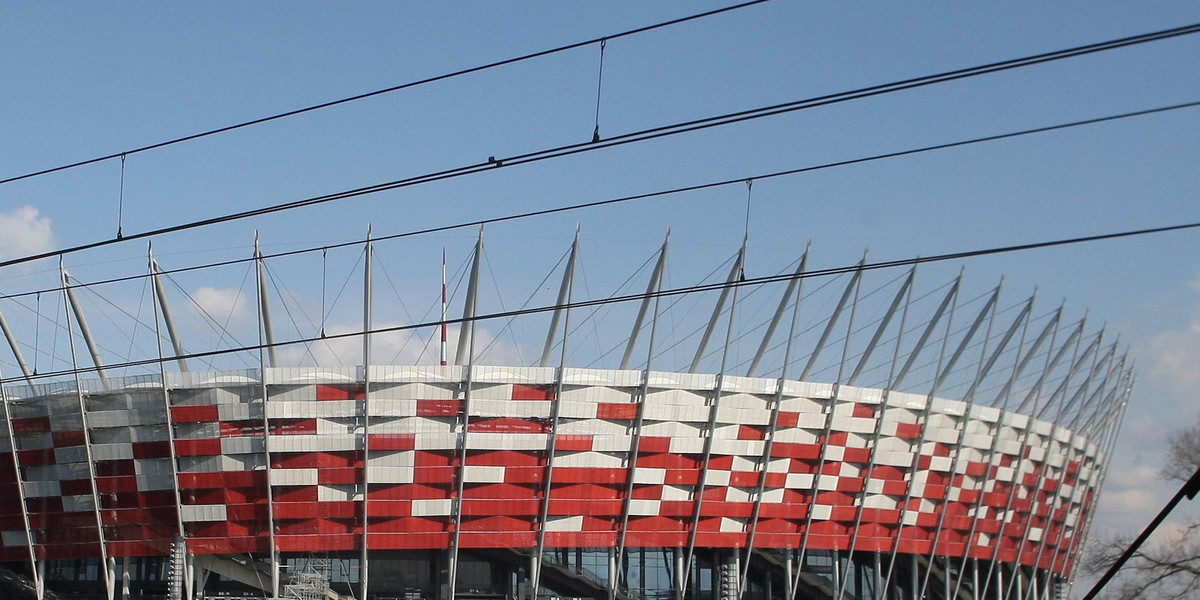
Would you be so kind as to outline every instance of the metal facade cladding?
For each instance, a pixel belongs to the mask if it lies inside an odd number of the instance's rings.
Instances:
[[[230,554],[321,551],[406,549],[449,548],[456,536],[459,548],[533,548],[542,532],[546,547],[625,547],[813,548],[993,559],[1067,573],[1072,565],[1101,472],[1098,446],[1050,423],[988,407],[877,389],[769,379],[612,370],[453,366],[308,369],[168,374],[167,385],[147,380],[86,381],[86,391],[41,389],[9,400],[10,436],[0,436],[0,561],[28,561],[30,541],[38,559],[168,555],[172,538],[182,533],[192,554]]]

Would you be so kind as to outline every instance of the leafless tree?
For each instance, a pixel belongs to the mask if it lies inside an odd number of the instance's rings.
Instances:
[[[1104,598],[1129,600],[1147,598],[1180,600],[1200,598],[1200,522],[1189,521],[1162,541],[1143,545],[1123,567],[1120,577],[1111,583],[1103,594]],[[1169,481],[1186,482],[1200,466],[1200,423],[1190,427],[1170,434],[1168,454],[1160,476]],[[1133,536],[1111,536],[1098,542],[1089,554],[1084,566],[1090,572],[1099,576],[1126,550]]]

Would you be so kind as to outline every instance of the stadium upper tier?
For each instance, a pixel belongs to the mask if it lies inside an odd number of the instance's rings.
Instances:
[[[420,326],[442,334],[440,361],[423,351],[415,365],[380,365],[374,345],[385,333],[412,328],[375,328],[371,241],[365,242],[361,330],[278,341],[271,323],[267,260],[255,251],[258,343],[187,353],[170,314],[162,273],[152,259],[143,290],[151,290],[153,325],[154,355],[107,364],[74,290],[84,285],[63,272],[61,327],[68,332],[71,368],[39,374],[28,367],[1,313],[0,321],[22,375],[3,380],[5,434],[0,434],[0,562],[25,565],[38,589],[45,589],[47,563],[95,561],[110,599],[119,575],[116,561],[169,557],[171,598],[200,595],[209,570],[276,597],[292,576],[279,573],[295,557],[318,554],[354,562],[357,597],[404,595],[453,600],[476,577],[514,597],[526,588],[544,594],[706,600],[718,587],[701,572],[720,573],[721,598],[771,598],[773,580],[790,600],[805,584],[827,597],[916,598],[940,578],[943,598],[978,597],[986,590],[1019,587],[1046,595],[1072,577],[1133,379],[1115,343],[1064,318],[1062,307],[1037,315],[1032,297],[1004,306],[998,286],[972,299],[961,298],[962,276],[914,298],[914,269],[864,294],[865,264],[821,273],[846,283],[803,292],[807,258],[790,273],[747,281],[742,247],[724,281],[683,290],[664,290],[665,242],[644,293],[581,301],[572,299],[578,240],[565,260],[557,300],[540,310],[477,315],[482,236],[471,260],[461,319],[442,318]],[[572,317],[591,309],[584,323],[617,300],[637,309],[630,332],[597,359],[617,368],[575,367],[569,349],[583,333]],[[703,292],[716,300],[688,368],[666,370],[662,340],[673,335],[672,350],[693,336],[666,330],[661,300]],[[490,318],[528,317],[549,328],[537,367],[487,364],[487,349],[499,335],[477,329]],[[734,314],[750,294],[771,284],[783,294],[748,328]],[[571,548],[579,573],[562,577],[554,555]],[[280,366],[277,349],[304,348],[290,358],[313,366]],[[247,369],[211,368],[224,355],[256,365]],[[489,564],[485,571],[461,571],[466,557]],[[109,376],[116,367],[142,369],[143,376]],[[91,365],[80,366],[75,339],[91,354]],[[409,565],[369,572],[376,559]],[[657,589],[646,580],[650,571],[667,574]],[[604,574],[582,572],[585,554]],[[446,358],[450,323],[458,350]],[[615,329],[590,324],[597,339]],[[815,317],[799,304],[825,306]],[[424,573],[407,584],[398,573]],[[828,570],[827,585],[811,579]]]
[[[165,386],[150,380],[87,381],[82,412],[73,389],[10,399],[8,411],[16,452],[4,444],[2,560],[17,561],[29,555],[20,509],[24,497],[36,553],[43,558],[92,557],[104,550],[110,556],[165,555],[181,531],[192,554],[230,554],[337,550],[440,548],[535,548],[542,534],[547,547],[678,547],[843,549],[993,559],[1061,571],[1068,567],[1097,485],[1099,450],[1094,442],[1063,427],[1021,414],[922,395],[820,383],[658,372],[512,367],[376,367],[353,369],[279,368],[258,372],[171,373]]]

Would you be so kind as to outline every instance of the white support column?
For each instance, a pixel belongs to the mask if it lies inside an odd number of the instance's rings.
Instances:
[[[22,520],[24,527],[26,544],[28,552],[31,576],[35,586],[35,592],[38,600],[43,600],[45,591],[42,573],[43,562],[37,560],[37,553],[32,532],[24,488],[24,482],[10,411],[7,390],[0,383],[0,401],[3,405],[3,414],[7,433],[17,486],[17,494],[21,509]],[[0,380],[4,379],[2,373],[0,373]]]
[[[991,470],[1000,439],[1001,417],[1006,409],[1011,389],[1028,360],[1040,345],[1050,328],[1058,319],[1057,314],[1042,332],[1032,349],[1025,353],[1025,341],[1031,321],[1032,310],[1037,294],[1030,296],[1020,316],[1014,321],[1014,325],[1023,318],[1020,335],[1014,355],[1014,363],[1004,389],[991,405],[996,408],[996,401],[1002,402],[999,407],[1000,411],[988,450],[983,463]],[[986,473],[979,478],[978,495],[971,510],[971,523],[968,529],[963,556],[964,565],[971,556],[973,548],[978,545],[974,541],[977,532],[983,505],[983,499],[989,478]],[[984,369],[985,373],[993,366],[999,354],[1014,334],[1011,328]],[[955,580],[952,590],[953,597],[957,597],[966,576],[965,565]],[[974,558],[972,564],[973,590],[978,591],[978,559]],[[973,397],[983,378],[978,376],[968,392]]]
[[[175,435],[171,410],[170,392],[163,352],[162,335],[160,321],[160,309],[166,315],[165,298],[161,293],[161,287],[158,280],[158,266],[153,257],[151,248],[148,243],[148,269],[153,279],[156,290],[160,292],[157,296],[157,301],[152,300],[154,316],[159,373],[161,384],[165,426],[167,432],[172,473],[172,490],[174,498],[177,521],[177,532],[182,544],[186,550],[186,533],[182,516],[182,504],[179,481],[178,458],[175,443]],[[193,594],[191,577],[184,575],[182,579],[184,586],[184,594],[189,600]],[[186,365],[177,348],[177,355],[181,367],[186,373]],[[173,342],[176,338],[171,333]]]
[[[106,390],[111,388],[110,386],[104,364],[89,327],[70,282],[71,277],[67,271],[61,267],[60,259],[61,280],[68,308],[74,314],[82,336],[91,356],[97,374]],[[77,363],[74,368],[78,370]]]
[[[740,287],[732,285],[733,295],[727,325],[725,344],[722,349],[722,357],[713,392],[705,434],[702,463],[698,482],[694,489],[693,496],[694,504],[690,526],[684,567],[690,572],[694,555],[711,456],[719,407],[724,388],[729,350],[732,338]],[[737,278],[741,278],[741,269],[744,262],[747,241],[745,237],[733,270],[727,283],[732,283]],[[709,326],[709,334],[715,325],[723,304],[725,293],[732,287],[728,285],[723,289],[721,298]],[[702,341],[692,365],[692,372],[695,372],[703,353],[706,340]],[[686,595],[688,579],[684,578],[682,592]]]
[[[574,241],[570,250],[567,264],[564,270],[559,292],[547,334],[543,352],[539,363],[541,367],[548,367],[559,321],[564,311],[569,311],[568,307],[578,251],[580,235],[580,230],[577,224]]]
[[[265,366],[274,367],[278,365],[276,358],[275,343],[270,313],[269,299],[265,261],[260,249],[258,232],[256,230],[254,238],[254,253],[256,268],[256,275],[260,322],[260,334],[265,341],[268,360]]]
[[[1032,398],[1039,394],[1048,374],[1055,369],[1070,348],[1075,346],[1084,326],[1084,321],[1080,321],[1072,330],[1062,345],[1055,350],[1055,343],[1057,336],[1057,329],[1052,337],[1047,356],[1047,361],[1039,378],[1034,386],[1030,391],[1018,412],[1024,414],[1024,405]],[[1014,472],[1014,480],[1005,505],[1004,515],[1010,515],[1020,484],[1019,478],[1024,466],[1026,453],[1033,430],[1032,419],[1027,425],[1023,435],[1018,459]],[[994,542],[992,556],[990,560],[989,569],[984,581],[984,592],[988,589],[994,571],[999,563],[999,555],[1002,545],[1002,533]],[[998,583],[1003,583],[1002,569]],[[1013,578],[1020,570],[1014,569]]]
[[[1054,390],[1043,409],[1034,413],[1029,425],[1032,430],[1035,419],[1040,419],[1049,408],[1065,395],[1070,386],[1070,382],[1099,345],[1104,332],[1102,330],[1081,354],[1079,348],[1083,336],[1077,337],[1074,353],[1067,372],[1059,386]],[[1043,462],[1031,491],[1030,504],[1028,515],[1014,563],[1020,565],[1028,542],[1032,533],[1034,519],[1039,507],[1037,496],[1044,485],[1047,465]],[[1051,424],[1051,429],[1040,446],[1047,456],[1043,461],[1047,460],[1054,440],[1054,434],[1064,411],[1059,410]],[[1028,443],[1023,446],[1021,455],[1024,460],[1030,447]],[[1031,579],[1036,573],[1036,564],[1031,567]],[[1023,598],[1019,593],[1017,599]],[[1018,469],[1018,475],[1023,471]]]
[[[1133,383],[1133,372],[1131,368],[1122,374],[1114,391],[1117,400],[1111,409],[1115,412],[1115,418],[1103,434],[1108,438],[1097,445],[1103,461],[1099,463],[1100,472],[1095,478],[1095,489],[1102,490],[1106,478],[1112,452],[1124,420],[1126,410]],[[1088,536],[1094,521],[1094,507],[1101,497],[1098,492],[1092,499],[1093,512],[1084,522],[1082,533],[1076,535],[1065,556],[1066,560],[1073,561],[1065,578],[1068,583],[1068,596],[1082,556],[1082,545]]]
[[[829,441],[843,381],[844,369],[853,328],[861,284],[862,268],[866,260],[865,253],[825,328],[817,345],[809,359],[800,378],[801,381],[806,381],[822,348],[834,328],[848,300],[853,296],[850,318],[848,318],[842,354],[826,412],[821,440],[821,451],[810,492],[809,510],[805,518],[805,525],[801,543],[800,566],[797,576],[802,572],[815,512],[816,502],[825,465]],[[839,589],[838,568],[838,556],[835,550],[834,557],[834,572],[833,589]]]
[[[32,379],[32,373],[28,367],[14,335],[13,334],[2,311],[0,311],[0,329],[5,337],[17,363],[27,383],[32,387],[34,383]]]
[[[647,346],[647,354],[645,366],[642,373],[637,400],[637,411],[633,427],[627,465],[625,493],[622,499],[622,510],[615,555],[615,571],[610,578],[610,596],[614,596],[624,574],[627,534],[634,483],[636,476],[638,458],[651,372],[660,313],[660,303],[661,297],[656,294],[654,300],[654,313],[652,317],[650,335]],[[647,290],[647,301],[650,297],[650,293],[662,292],[661,277],[653,279],[656,287]],[[665,261],[666,245],[665,240],[659,259],[660,266]],[[675,589],[682,593],[679,583],[680,579],[676,576]],[[682,567],[677,565],[677,575]],[[677,562],[683,558],[677,554]]]
[[[569,307],[573,294],[573,275],[579,242],[579,232],[577,228],[566,275],[564,276],[563,289],[559,296],[559,308],[564,310],[564,323],[561,341],[559,365],[556,372],[555,391],[551,406],[550,427],[546,449],[546,464],[543,487],[544,491],[537,524],[537,543],[531,573],[531,586],[535,593],[540,588],[540,576],[544,562],[546,525],[552,491],[553,473],[558,425],[566,363],[567,349],[570,327],[570,311]],[[553,341],[547,338],[546,351],[542,358],[544,367]],[[556,324],[551,326],[551,333],[556,329]]]
[[[175,327],[164,287],[161,282],[160,269],[157,261],[153,258],[152,251],[148,249],[151,278],[157,300],[157,307],[166,326],[180,372],[188,372],[188,368],[183,347]],[[156,330],[158,326],[158,319],[156,315]],[[162,352],[160,347],[160,361]]]
[[[945,358],[957,305],[958,294],[963,276],[961,271],[944,297],[930,320],[892,383],[892,388],[898,389],[943,317],[949,308],[949,315],[943,336],[935,373],[940,370]],[[908,506],[913,496],[913,483],[909,482],[900,506],[900,521],[896,529],[895,538],[889,557],[889,564],[887,574],[884,579],[885,588],[890,584],[899,552],[900,542],[906,516],[909,512]],[[936,384],[926,396],[925,404],[917,421],[922,425],[908,471],[912,473],[917,472],[920,456],[920,449],[926,441],[928,430],[928,418],[931,413],[936,388]],[[911,575],[912,594],[916,597],[918,585],[917,562],[913,554],[913,566]]]
[[[473,357],[468,356],[468,347],[473,342],[472,333],[474,328],[467,325],[475,319],[481,263],[483,258],[483,228],[481,225],[475,249],[466,298],[464,304],[463,318],[460,328],[455,360],[457,365],[467,365]]]
[[[755,493],[751,518],[747,526],[747,541],[744,560],[739,580],[738,597],[743,597],[746,592],[751,560],[755,546],[756,537],[773,445],[778,426],[778,420],[787,378],[788,369],[794,344],[800,306],[803,298],[803,285],[801,277],[806,267],[808,252],[807,248],[796,273],[787,290],[756,356],[756,362],[760,359],[774,330],[794,292],[798,291],[792,310],[790,325],[779,376],[776,382],[776,389],[771,399],[769,424],[765,437],[763,451],[759,461],[759,478]],[[756,365],[752,365],[750,372],[752,374]],[[769,574],[766,581],[770,582]]]
[[[104,577],[106,592],[108,600],[113,600],[114,588],[115,583],[107,547],[101,508],[101,504],[96,481],[96,469],[91,450],[91,443],[86,406],[76,351],[74,335],[69,314],[65,319],[71,355],[75,388],[84,436],[84,443],[93,501],[93,511],[95,517],[100,550],[101,569]],[[72,303],[67,271],[62,267],[62,258],[60,255],[60,270],[63,289],[65,309],[70,311]],[[83,315],[79,312],[75,312],[77,319]],[[107,389],[107,380],[103,380]],[[90,342],[90,336],[86,338]]]
[[[1063,464],[1060,471],[1058,484],[1053,492],[1048,513],[1049,518],[1053,518],[1062,497],[1061,488],[1063,479],[1067,473],[1070,463],[1075,460],[1076,452],[1071,439],[1073,432],[1069,430],[1075,419],[1066,425],[1062,424],[1062,419],[1077,402],[1087,396],[1079,410],[1084,410],[1093,402],[1102,397],[1111,371],[1106,368],[1113,357],[1116,345],[1112,344],[1109,352],[1102,355],[1098,352],[1093,353],[1092,367],[1069,401],[1060,408],[1053,423],[1049,439],[1048,450],[1059,436],[1059,432],[1066,430],[1067,441],[1063,444],[1065,448]],[[1046,570],[1048,575],[1043,578],[1043,585],[1048,586],[1053,577],[1052,573],[1065,527],[1065,523],[1059,530],[1052,544],[1047,537],[1047,526],[1043,531],[1043,536],[1032,564],[1035,571],[1039,570],[1046,547],[1052,545],[1050,565]],[[1047,476],[1045,466],[1040,474],[1036,489],[1040,491],[1045,487]],[[1094,391],[1089,393],[1102,368],[1105,372]],[[1097,339],[1097,346],[1103,335],[1103,330]],[[1031,513],[1036,511],[1036,504]],[[1036,600],[1031,595],[1030,600]],[[1073,497],[1076,490],[1072,490]]]
[[[1046,340],[1056,331],[1061,320],[1063,308],[1061,305],[1048,320],[1027,350],[1024,349],[1029,320],[1027,320],[1008,380],[991,404],[1000,410],[989,448],[984,461],[989,469],[994,468],[1001,438],[1000,431],[1003,426],[1003,416],[1007,413],[1013,390],[1016,383]],[[980,515],[984,509],[983,499],[987,489],[987,480],[982,483],[979,497],[974,504],[972,522],[967,538],[970,545],[978,530]],[[961,575],[954,589],[958,590],[961,585]],[[973,576],[976,582],[979,580],[977,571]],[[981,596],[977,582],[975,592]],[[975,569],[978,570],[978,559],[976,559]],[[989,581],[985,579],[984,583],[985,589]]]
[[[1002,282],[995,289],[959,343],[958,347],[945,367],[936,385],[940,385],[951,371],[958,359],[970,344],[985,318],[991,313],[988,325],[988,331],[982,343],[985,356],[991,327],[994,322],[995,308],[1002,286]],[[975,379],[965,398],[965,408],[962,419],[958,426],[953,449],[954,455],[948,475],[951,482],[958,470],[963,452],[962,448],[967,428],[967,423],[972,417],[975,404],[973,390],[986,374],[985,363],[981,361]],[[929,555],[935,558],[940,542],[940,536],[944,527],[947,514],[946,505],[950,502],[948,484],[946,492],[938,507],[938,516]],[[1027,313],[1024,310],[1008,329],[1008,334],[1002,344],[997,347],[989,364],[993,364]],[[947,598],[949,587],[951,558],[947,553],[943,578]],[[932,569],[927,572],[922,584],[921,591],[923,596],[928,587]]]
[[[370,445],[371,389],[370,373],[371,357],[371,333],[373,329],[373,250],[371,228],[368,224],[364,254],[364,271],[363,328],[363,401],[362,407],[363,487],[362,512],[362,545],[359,569],[360,577],[360,598],[367,598],[369,589],[369,543]]]
[[[275,537],[275,528],[271,471],[270,434],[269,411],[268,407],[269,391],[267,382],[268,376],[268,353],[270,357],[270,366],[274,367],[274,344],[270,325],[264,260],[260,251],[257,231],[254,242],[254,253],[258,277],[257,296],[259,321],[259,372],[262,414],[265,470],[269,543],[269,553],[270,591],[273,596],[278,596],[280,587],[278,550]]]
[[[456,495],[453,502],[454,528],[451,539],[451,546],[448,553],[448,596],[445,600],[454,600],[456,593],[457,575],[462,517],[462,498],[465,487],[465,472],[468,455],[468,436],[471,408],[471,399],[475,346],[475,310],[479,271],[483,249],[483,231],[481,227],[475,251],[473,268],[464,310],[464,317],[461,328],[456,362],[465,367],[463,371],[462,410],[461,427],[457,441],[459,456],[459,464],[456,476]],[[533,589],[529,591],[532,597],[536,598],[537,590]]]
[[[914,265],[904,283],[897,292],[887,312],[881,321],[855,369],[847,380],[847,385],[854,386],[873,350],[888,328],[902,301],[903,309],[889,368],[887,383],[882,395],[871,438],[870,447],[876,449],[882,434],[882,428],[889,405],[889,398],[899,356],[899,351],[903,340],[908,314],[911,304],[912,290],[916,272],[916,265]],[[847,550],[850,563],[852,563],[866,504],[865,499],[868,492],[865,485],[859,495],[852,536]],[[876,453],[871,451],[863,479],[865,483],[871,481],[876,463]],[[878,567],[879,555],[875,552],[876,568],[875,574],[877,590],[881,587],[882,579]]]

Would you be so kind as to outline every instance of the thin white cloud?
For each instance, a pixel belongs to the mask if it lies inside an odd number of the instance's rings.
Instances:
[[[54,249],[55,241],[50,218],[42,215],[33,206],[25,205],[0,213],[0,259],[9,259],[47,252]]]
[[[201,287],[191,294],[191,298],[201,310],[220,323],[233,319],[239,318],[245,315],[247,311],[246,305],[247,300],[238,288],[216,288],[215,287]]]
[[[1165,331],[1153,337],[1148,344],[1149,372],[1156,384],[1171,392],[1172,397],[1190,399],[1200,384],[1200,342],[1200,278],[1188,285],[1198,293],[1198,299],[1193,309],[1193,314],[1187,325],[1181,328]]]

